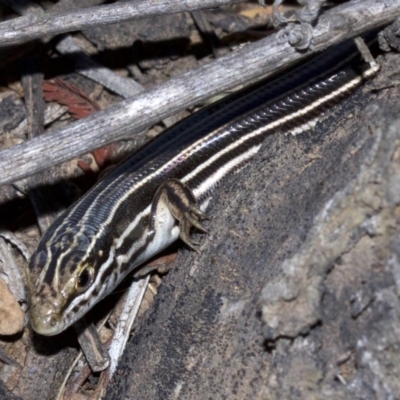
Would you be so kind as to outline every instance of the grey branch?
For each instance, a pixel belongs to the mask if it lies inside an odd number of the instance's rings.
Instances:
[[[6,150],[0,151],[0,185],[34,174],[49,167],[110,143],[114,141],[129,137],[181,109],[192,106],[215,94],[261,76],[266,76],[300,60],[313,52],[318,52],[347,38],[356,36],[364,32],[391,22],[400,15],[400,2],[396,0],[364,0],[343,4],[322,15],[314,30],[312,50],[302,54],[297,52],[287,44],[278,44],[275,35],[248,45],[213,62],[183,74],[147,91],[82,120],[72,123],[68,126],[32,139]]]
[[[12,45],[19,44],[39,38],[52,35],[79,30],[94,26],[123,22],[136,19],[156,16],[165,14],[204,9],[213,8],[240,2],[241,0],[162,0],[155,2],[150,2],[147,0],[138,0],[134,2],[126,2],[94,7],[67,12],[53,13],[36,13],[7,21],[0,24],[0,46]]]

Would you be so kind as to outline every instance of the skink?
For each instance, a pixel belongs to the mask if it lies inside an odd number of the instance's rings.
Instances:
[[[53,335],[61,332],[79,319],[100,300],[110,293],[128,273],[180,238],[192,249],[199,249],[191,239],[190,231],[193,227],[205,232],[202,222],[206,205],[212,191],[225,176],[246,164],[257,152],[266,136],[277,133],[298,133],[313,126],[317,116],[354,90],[366,79],[378,72],[378,64],[364,62],[352,40],[329,50],[301,66],[280,77],[256,84],[201,111],[169,129],[116,167],[85,195],[58,218],[41,239],[27,269],[30,298],[31,323],[34,330],[43,335]]]

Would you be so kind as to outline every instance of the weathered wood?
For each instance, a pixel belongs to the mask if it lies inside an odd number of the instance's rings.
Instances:
[[[122,139],[142,130],[181,109],[194,105],[215,94],[261,76],[267,76],[280,69],[302,59],[311,53],[320,51],[338,42],[394,20],[400,13],[400,2],[392,0],[364,1],[346,3],[323,14],[314,30],[313,49],[300,54],[287,44],[279,44],[275,35],[248,45],[218,60],[186,73],[132,98],[54,132],[48,133],[11,148],[0,151],[0,185],[25,177],[114,141]]]
[[[116,23],[171,13],[175,13],[189,11],[199,9],[205,9],[219,7],[240,2],[241,0],[168,0],[153,2],[146,0],[140,0],[133,2],[125,2],[86,8],[84,9],[65,12],[53,13],[36,13],[32,15],[20,17],[0,24],[0,46],[7,46],[19,44],[36,39],[52,35],[79,30],[94,26]]]
[[[135,334],[107,392],[106,400],[123,398],[154,399],[228,399],[353,398],[374,399],[399,392],[399,337],[395,333],[400,327],[400,302],[398,297],[399,245],[400,220],[395,212],[400,184],[398,148],[400,144],[399,95],[397,89],[378,91],[376,95],[370,95],[371,84],[334,110],[334,114],[317,126],[314,132],[296,137],[275,136],[268,138],[255,163],[227,181],[213,198],[209,213],[213,218],[209,225],[211,236],[200,255],[184,250],[175,267],[164,280],[152,309]],[[343,224],[356,222],[353,229],[337,228],[329,232],[324,219],[342,213],[349,210]],[[358,204],[353,196],[366,176],[368,182]],[[313,252],[319,256],[301,264],[297,260]],[[392,103],[378,102],[371,106],[365,107],[376,96]],[[387,87],[382,80],[371,85],[376,88]],[[337,252],[338,243],[348,244],[341,251]],[[392,65],[398,65],[399,55],[394,55]],[[317,232],[321,228],[320,234],[310,238],[310,231]]]

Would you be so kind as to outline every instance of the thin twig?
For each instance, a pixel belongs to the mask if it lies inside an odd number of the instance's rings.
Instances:
[[[19,44],[39,38],[52,35],[79,30],[95,26],[117,23],[131,20],[168,14],[203,9],[214,8],[239,2],[243,0],[160,0],[156,2],[150,2],[147,0],[138,0],[133,2],[116,3],[66,12],[54,13],[37,13],[13,19],[0,24],[0,46],[12,45]]]
[[[147,275],[146,277],[134,282],[130,287],[126,296],[123,307],[113,338],[109,351],[110,357],[110,368],[108,372],[110,380],[116,369],[121,356],[125,347],[134,322],[138,312],[151,275]]]

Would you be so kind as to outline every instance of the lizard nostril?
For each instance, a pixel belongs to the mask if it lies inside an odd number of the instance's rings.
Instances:
[[[57,325],[59,321],[59,319],[56,315],[52,315],[50,316],[48,321],[49,325],[53,327]]]

